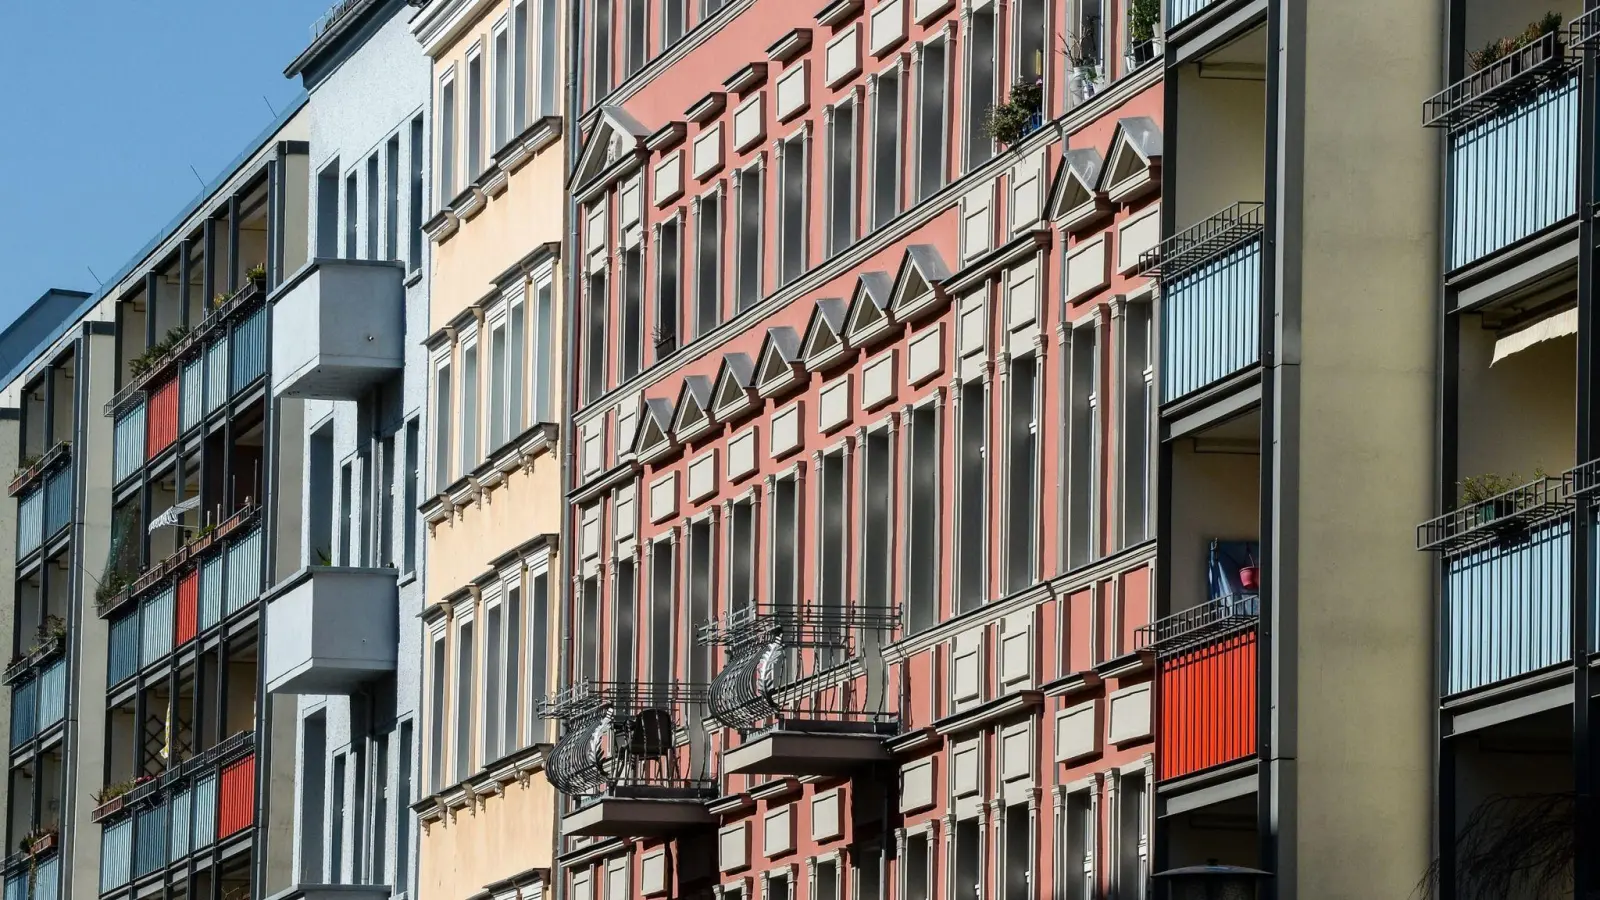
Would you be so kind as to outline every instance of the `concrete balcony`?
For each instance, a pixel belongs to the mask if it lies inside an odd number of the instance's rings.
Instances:
[[[274,395],[311,399],[356,400],[379,381],[400,373],[404,364],[404,269],[401,263],[317,258],[292,276],[271,298],[273,319],[272,366]]]
[[[284,694],[345,694],[367,681],[396,669],[398,645],[398,613],[397,570],[387,568],[327,567],[316,566],[304,568],[268,594],[265,676],[268,692]]]

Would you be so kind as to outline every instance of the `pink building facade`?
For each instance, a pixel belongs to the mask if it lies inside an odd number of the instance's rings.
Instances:
[[[557,878],[571,900],[712,896],[724,900],[1033,900],[1148,894],[1156,719],[1151,655],[1141,651],[1155,607],[1153,285],[1135,273],[1160,236],[1161,68],[1116,3],[835,2],[816,12],[773,0],[724,4],[582,3],[582,147],[574,174],[573,414],[569,430],[569,632],[561,691],[543,710],[561,723],[547,772],[564,799]],[[1043,109],[1004,145],[983,124],[1017,85],[1042,84]]]

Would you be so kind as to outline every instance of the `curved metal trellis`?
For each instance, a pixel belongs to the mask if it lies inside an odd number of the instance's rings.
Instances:
[[[706,703],[707,693],[703,686],[682,684],[647,684],[584,681],[544,702],[541,715],[561,720],[565,728],[550,753],[547,771],[550,782],[560,791],[573,796],[671,791],[700,792],[715,787],[708,773],[705,733],[689,709]]]

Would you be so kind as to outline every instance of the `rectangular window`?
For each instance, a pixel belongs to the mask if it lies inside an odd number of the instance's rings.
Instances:
[[[585,365],[585,398],[593,401],[604,393],[606,388],[606,350],[605,325],[608,305],[607,286],[605,271],[589,274],[585,321],[587,338],[584,349]]]
[[[364,444],[358,453],[360,486],[360,500],[357,538],[361,544],[356,557],[365,561],[361,564],[371,567],[377,567],[380,563],[376,557],[375,530],[376,521],[374,499],[374,484],[376,473],[369,445]]]
[[[317,180],[317,256],[330,259],[339,257],[339,161],[337,157],[319,172]]]
[[[1147,540],[1152,533],[1150,504],[1152,412],[1154,408],[1154,390],[1152,304],[1147,301],[1128,304],[1123,320],[1125,324],[1122,399],[1123,446],[1121,451],[1122,473],[1122,512],[1123,546],[1131,546]]]
[[[899,213],[900,183],[902,175],[900,135],[901,131],[901,80],[898,70],[890,70],[878,75],[873,127],[873,174],[872,221],[875,228],[882,228]]]
[[[317,428],[309,438],[308,467],[308,565],[330,565],[335,551],[333,532],[335,523],[334,498],[334,444],[333,423],[329,420]]]
[[[643,249],[639,244],[624,250],[622,254],[622,310],[620,358],[620,377],[624,380],[630,379],[638,374],[642,367],[642,359]]]
[[[579,601],[581,605],[580,619],[581,637],[578,664],[578,675],[587,680],[599,680],[601,676],[601,647],[600,632],[601,616],[599,583],[597,576],[590,576],[582,580]]]
[[[429,720],[429,786],[431,792],[437,792],[445,786],[444,779],[445,736],[447,729],[445,704],[447,679],[446,644],[445,637],[441,634],[433,638],[431,650]]]
[[[442,85],[438,110],[439,138],[440,205],[445,206],[452,202],[457,193],[457,130],[456,92],[454,79],[448,79]]]
[[[1091,562],[1095,553],[1094,522],[1097,488],[1095,459],[1098,441],[1098,387],[1097,334],[1092,326],[1073,329],[1070,346],[1071,383],[1070,387],[1067,496],[1068,568],[1078,568]]]
[[[483,651],[484,693],[481,719],[483,760],[487,763],[500,758],[506,751],[501,735],[501,715],[503,708],[502,681],[507,661],[502,655],[504,636],[503,607],[497,603],[485,609],[486,631]]]
[[[533,375],[532,410],[535,423],[551,423],[554,415],[551,404],[555,376],[553,362],[554,339],[553,334],[553,281],[547,280],[536,285],[533,346]]]
[[[661,360],[675,352],[679,335],[678,312],[680,302],[680,284],[681,238],[678,218],[672,218],[660,224],[656,250],[656,295],[655,324],[652,336],[654,359]]]
[[[954,900],[979,900],[983,896],[982,883],[983,874],[982,835],[983,827],[977,818],[956,821],[954,832]]]
[[[847,500],[849,487],[845,456],[842,450],[823,454],[820,460],[817,491],[818,567],[817,601],[824,610],[843,610],[847,600],[846,565],[850,542]]]
[[[475,648],[474,641],[474,624],[469,621],[460,625],[457,634],[457,661],[453,732],[456,736],[454,781],[459,782],[469,777],[473,769],[472,748],[473,677]]]
[[[551,625],[550,606],[550,576],[547,569],[541,569],[530,573],[529,658],[529,696],[531,701],[540,703],[547,695],[550,663],[548,653],[553,637],[550,632]]]
[[[946,111],[948,85],[946,41],[939,40],[926,44],[921,57],[918,90],[917,123],[918,150],[917,155],[918,200],[926,200],[945,185]]]
[[[1090,792],[1084,791],[1071,794],[1066,797],[1064,858],[1066,891],[1064,900],[1095,900],[1095,813]]]
[[[504,146],[512,136],[511,129],[512,105],[513,99],[511,87],[511,39],[508,26],[503,25],[495,32],[493,40],[493,103],[492,150],[497,151]]]
[[[463,344],[462,354],[460,427],[461,465],[460,475],[464,476],[477,466],[479,453],[478,438],[478,414],[479,406],[478,389],[479,375],[477,342]]]
[[[611,32],[611,0],[599,0],[593,4],[592,41],[590,52],[590,92],[588,96],[589,105],[593,106],[611,91],[611,58],[613,38]]]
[[[965,612],[986,603],[987,593],[984,575],[985,538],[989,533],[986,515],[987,400],[986,386],[981,378],[961,384],[959,410],[960,436],[957,477],[958,565],[958,612]]]
[[[409,885],[409,863],[411,843],[411,826],[412,776],[411,767],[413,739],[413,723],[409,720],[401,724],[397,774],[398,784],[395,807],[398,817],[396,823],[396,860],[393,884],[397,893],[403,893]]]
[[[704,336],[720,323],[721,291],[722,220],[720,195],[714,192],[703,196],[697,201],[696,266],[695,272],[696,308],[695,331],[696,337]]]
[[[812,900],[841,900],[840,891],[839,867],[837,861],[833,859],[817,861],[814,868],[815,888]]]
[[[451,367],[446,361],[436,367],[435,380],[434,421],[435,425],[434,492],[443,492],[452,481],[451,456],[452,390]]]
[[[401,514],[403,537],[403,571],[410,572],[415,571],[418,518],[415,512],[418,506],[421,474],[419,423],[415,418],[405,424],[405,454],[406,478],[404,500]]]
[[[353,462],[345,462],[341,467],[340,486],[338,566],[352,566],[356,564],[353,555],[354,484]]]
[[[1103,61],[1103,48],[1102,34],[1104,26],[1103,0],[1078,0],[1078,25],[1075,35],[1079,44],[1077,51],[1078,58],[1092,66],[1099,66]]]
[[[332,811],[328,876],[328,882],[336,884],[344,881],[344,851],[347,816],[347,775],[348,759],[346,754],[341,753],[334,756],[333,765],[333,787],[329,799]]]
[[[905,900],[930,900],[930,864],[931,858],[928,832],[907,835],[903,860]]]
[[[417,117],[411,123],[409,168],[410,172],[408,270],[414,273],[420,270],[422,256],[423,236],[424,163],[424,123],[422,117]]]
[[[829,254],[837,254],[853,243],[855,237],[856,171],[856,148],[857,144],[855,104],[847,101],[834,108],[829,137]]]
[[[660,687],[674,682],[673,652],[674,648],[674,630],[673,621],[675,574],[674,544],[668,539],[655,543],[651,548],[650,564],[651,568],[648,662],[649,682]]]
[[[324,833],[324,814],[327,801],[326,767],[327,763],[326,712],[319,710],[302,720],[302,772],[300,780],[300,809],[299,838],[302,880],[306,882],[314,882],[322,878],[322,857]]]
[[[505,667],[502,736],[502,753],[509,753],[521,747],[519,739],[518,718],[521,701],[519,675],[522,663],[522,592],[519,584],[514,581],[506,586],[505,615],[505,648],[502,655]]]
[[[678,42],[683,36],[686,30],[687,18],[686,4],[687,0],[662,0],[662,8],[663,48],[669,48]]]
[[[648,60],[648,28],[649,10],[647,0],[627,0],[627,37],[628,43],[627,72],[630,76],[644,67]]]
[[[381,735],[374,739],[371,760],[372,775],[370,779],[373,801],[368,856],[369,862],[368,883],[388,883],[387,861],[388,829],[390,821],[389,772],[388,739],[386,735]]]
[[[354,743],[349,755],[349,767],[352,783],[350,794],[350,860],[348,877],[351,884],[362,880],[363,853],[368,830],[368,809],[367,776],[362,743],[358,741]]]
[[[561,79],[557,71],[563,57],[559,50],[559,26],[556,0],[540,0],[539,25],[540,48],[538,56],[539,78],[539,116],[551,116],[557,114]]]
[[[508,394],[505,402],[506,432],[508,440],[520,435],[527,427],[524,383],[527,377],[527,321],[525,301],[519,298],[511,305],[508,317],[508,351],[504,376]]]
[[[1149,807],[1146,796],[1145,772],[1120,776],[1120,790],[1117,798],[1118,810],[1118,897],[1128,900],[1144,900],[1148,893],[1149,870],[1148,863]]]
[[[994,4],[971,13],[967,45],[969,90],[965,110],[966,165],[969,171],[992,158],[995,143],[987,132],[986,120],[997,99],[997,85],[996,60],[998,35]]]
[[[353,171],[346,176],[345,184],[344,225],[344,235],[343,258],[348,259],[357,259],[359,249],[358,239],[359,231],[359,182],[357,173]]]
[[[714,609],[715,570],[714,551],[714,522],[708,518],[690,524],[688,531],[688,613],[691,623],[702,623],[710,620]],[[711,653],[709,647],[694,639],[691,633],[689,639],[688,670],[685,674],[688,681],[695,684],[708,684],[711,679]]]
[[[866,434],[864,445],[864,476],[861,487],[863,533],[860,543],[863,590],[862,602],[871,605],[885,606],[891,604],[890,594],[894,539],[894,523],[892,505],[892,489],[894,477],[891,435],[887,429],[877,429]]]
[[[392,568],[394,559],[394,533],[396,477],[395,435],[391,434],[381,439],[379,447],[380,458],[377,478],[372,486],[377,494],[377,527],[374,542],[374,565]]]
[[[616,560],[614,571],[614,625],[612,631],[614,654],[612,679],[630,684],[635,678],[634,656],[637,651],[636,616],[637,601],[634,560],[630,556]]]
[[[380,159],[378,153],[374,153],[367,159],[366,172],[366,197],[364,226],[366,230],[365,247],[365,258],[371,260],[379,259],[379,237],[381,232],[380,205],[381,196],[380,169]]]
[[[1020,803],[1005,807],[1002,820],[1004,839],[1003,879],[1001,900],[1031,900],[1032,832],[1028,804]]]
[[[757,529],[755,501],[749,498],[731,504],[729,522],[729,588],[728,607],[731,612],[746,610],[756,603]]]
[[[762,236],[765,229],[763,214],[763,176],[760,164],[740,171],[737,182],[738,209],[737,214],[737,244],[736,309],[741,312],[761,300],[762,271],[763,267]]]
[[[1032,353],[1012,360],[1009,379],[1008,440],[1008,498],[1007,549],[1007,592],[1012,593],[1025,589],[1034,582],[1036,569],[1034,554],[1037,511],[1038,422],[1036,415],[1036,361]]]
[[[530,70],[528,56],[530,50],[529,7],[527,0],[520,0],[514,4],[511,19],[511,51],[512,55],[509,102],[511,126],[511,137],[519,134],[527,128],[528,118]]]
[[[399,231],[399,205],[400,139],[396,134],[388,140],[385,150],[384,219],[384,260],[394,261],[399,259],[398,237]]]
[[[769,877],[767,895],[766,900],[795,900],[791,892],[791,885],[787,874],[776,874]]]
[[[771,507],[772,522],[771,532],[772,581],[770,594],[773,605],[781,607],[794,607],[797,602],[801,534],[799,484],[795,474],[774,480]]]
[[[507,327],[504,321],[491,325],[490,340],[488,415],[489,435],[488,449],[492,453],[503,445],[510,436],[507,432],[508,420],[506,409],[508,364]]]
[[[468,168],[466,175],[468,181],[476,179],[484,168],[484,120],[485,108],[483,62],[481,54],[469,56],[467,76],[467,126],[466,133],[467,147],[466,160]]]
[[[1015,82],[1033,82],[1042,83],[1045,76],[1045,63],[1049,38],[1048,23],[1048,0],[1016,0],[1014,7],[1016,11],[1017,71]]]
[[[806,263],[806,221],[805,208],[807,189],[807,176],[806,143],[801,135],[782,142],[780,149],[779,223],[780,255],[780,281],[785,285],[804,274]]]

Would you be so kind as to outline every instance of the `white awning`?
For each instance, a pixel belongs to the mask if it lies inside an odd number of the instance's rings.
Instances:
[[[172,506],[152,520],[148,528],[148,533],[153,533],[156,529],[175,525],[179,523],[182,514],[198,508],[200,503],[200,498],[195,496]]]
[[[1578,310],[1573,308],[1537,321],[1521,329],[1498,337],[1495,342],[1491,366],[1514,354],[1547,340],[1578,334]]]

